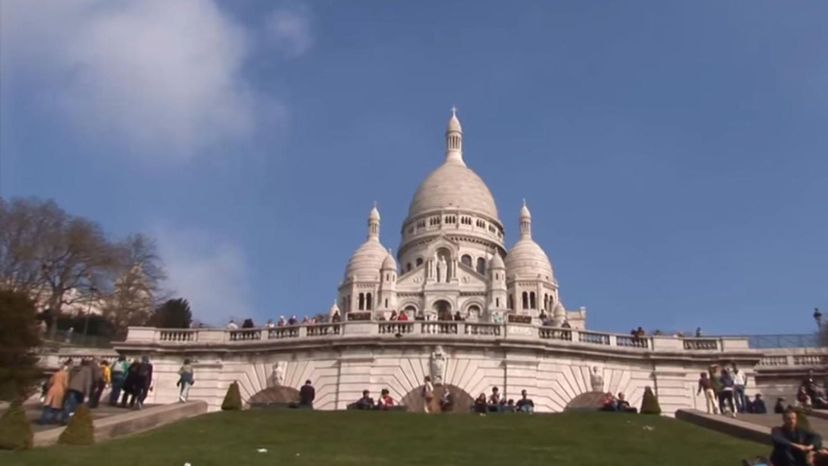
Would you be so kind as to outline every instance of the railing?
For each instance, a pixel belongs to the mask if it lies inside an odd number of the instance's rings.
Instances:
[[[413,333],[414,327],[414,322],[406,321],[401,322],[397,321],[393,321],[391,322],[380,322],[378,326],[378,333],[382,335],[390,334],[393,335],[402,335],[409,334]]]
[[[719,340],[714,338],[683,338],[683,346],[685,350],[696,350],[715,351],[719,349]]]
[[[564,329],[547,327],[539,327],[539,338],[544,339],[548,339],[564,341],[572,341],[572,331]]]
[[[828,355],[793,355],[793,362],[795,366],[817,366],[828,365]]]
[[[274,339],[278,339],[295,338],[299,337],[299,327],[295,326],[289,326],[287,327],[277,327],[268,329],[268,339],[272,340]]]
[[[341,332],[341,324],[317,324],[313,325],[308,325],[306,328],[306,335],[310,337],[313,336],[318,336],[339,335]]]
[[[420,322],[421,334],[431,334],[454,335],[458,334],[458,323],[454,322],[436,322]]]
[[[184,345],[257,344],[286,340],[358,337],[399,338],[414,336],[423,338],[496,340],[535,341],[555,345],[573,345],[596,348],[616,348],[628,351],[639,351],[704,353],[717,352],[750,352],[746,338],[722,337],[685,338],[666,335],[636,337],[628,334],[616,334],[520,323],[500,323],[457,321],[391,321],[361,320],[319,324],[306,324],[269,328],[227,329],[216,328],[194,329],[161,329],[138,327],[130,328],[125,346],[148,343],[170,345]],[[766,356],[761,364],[766,367],[828,364],[828,350],[821,356],[820,350],[812,350],[806,355],[800,352],[795,359],[791,356],[783,360],[782,355],[773,352],[789,350],[771,350],[755,353],[758,358]]]
[[[159,341],[164,342],[185,342],[183,343],[196,342],[198,339],[198,330],[180,329],[182,330],[161,330],[159,333]]]
[[[578,334],[578,341],[584,343],[604,345],[610,345],[610,337],[608,334],[588,332],[580,331]]]
[[[229,330],[229,337],[230,341],[244,341],[261,340],[262,336],[262,329],[241,329],[237,330]]]
[[[625,335],[617,335],[616,338],[616,346],[623,347],[642,348],[646,349],[650,347],[649,342],[649,338],[645,338]]]
[[[466,322],[464,326],[464,334],[469,335],[492,336],[498,337],[502,335],[502,325],[489,323],[480,323]]]

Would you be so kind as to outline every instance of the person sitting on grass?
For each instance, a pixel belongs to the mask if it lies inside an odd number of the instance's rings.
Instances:
[[[774,406],[774,413],[779,414],[783,414],[786,408],[785,409],[784,403],[785,399],[781,397],[780,396],[777,400],[776,404]]]
[[[488,412],[499,412],[500,408],[501,395],[500,395],[498,387],[492,387],[492,392],[488,399]]]
[[[355,402],[354,407],[360,410],[369,410],[374,409],[375,405],[374,400],[368,395],[370,394],[369,390],[364,390],[360,399]]]
[[[391,396],[388,389],[382,389],[380,398],[377,406],[382,410],[389,410],[395,406],[395,402]]]
[[[767,410],[764,402],[762,398],[761,399],[761,394],[756,394],[754,400],[749,403],[750,408],[750,412],[756,414],[766,414]]]
[[[823,449],[821,437],[817,434],[800,427],[797,422],[797,412],[793,409],[787,409],[783,414],[783,426],[772,428],[772,434],[773,449],[770,460],[774,466],[810,466],[814,464],[816,458],[823,460],[828,459],[828,449]]]
[[[617,410],[617,404],[615,398],[612,393],[607,392],[603,396],[601,402],[601,411],[614,412]]]
[[[453,398],[449,390],[446,387],[443,391],[439,401],[440,407],[441,412],[449,412],[453,409],[454,403]]]
[[[521,399],[517,403],[517,412],[532,414],[534,410],[534,405],[533,400],[529,399],[528,396],[527,390],[523,389],[521,392]]]
[[[617,396],[616,405],[616,409],[621,412],[637,413],[637,409],[631,406],[625,398],[624,392],[619,392]]]
[[[808,394],[807,390],[804,386],[800,386],[796,396],[797,407],[798,406],[806,409],[811,407],[811,399]]]
[[[473,406],[474,412],[480,415],[485,415],[487,411],[487,399],[485,393],[481,393],[476,399]]]

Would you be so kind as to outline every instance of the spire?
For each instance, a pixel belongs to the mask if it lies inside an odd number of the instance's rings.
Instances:
[[[520,211],[520,219],[519,221],[521,238],[527,238],[531,239],[531,214],[524,198],[523,205]]]
[[[452,107],[452,114],[447,126],[446,135],[446,161],[456,162],[465,165],[462,156],[462,128],[456,113],[458,108]]]
[[[379,239],[380,215],[375,201],[373,206],[369,214],[368,223],[368,239],[380,240]]]

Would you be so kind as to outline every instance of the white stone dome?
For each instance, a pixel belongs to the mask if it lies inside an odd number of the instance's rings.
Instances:
[[[348,262],[345,273],[345,278],[368,279],[377,279],[382,265],[385,259],[389,255],[387,251],[379,241],[375,239],[368,239],[355,251]]]
[[[492,259],[491,261],[490,268],[493,269],[502,269],[506,267],[502,258],[499,253],[498,255],[497,252]]]
[[[540,246],[529,237],[524,237],[519,240],[506,255],[505,263],[507,272],[507,276],[531,279],[539,279],[550,282],[555,282],[552,266],[546,254]]]
[[[467,167],[460,161],[447,160],[444,164],[431,173],[419,186],[410,205],[408,216],[412,218],[419,215],[448,208],[458,208],[475,212],[495,220],[499,220],[497,209],[493,196],[484,182],[475,172]]]
[[[393,254],[389,251],[388,251],[385,258],[382,263],[381,268],[383,270],[392,270],[397,271],[397,263],[393,256]]]

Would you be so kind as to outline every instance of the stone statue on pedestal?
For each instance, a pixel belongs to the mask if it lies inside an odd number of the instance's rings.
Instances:
[[[286,361],[279,361],[273,366],[273,370],[271,380],[274,386],[283,386],[284,382],[286,367]]]
[[[438,345],[431,354],[430,363],[431,378],[434,385],[440,385],[444,383],[445,368],[446,362],[446,356],[441,346]]]
[[[594,366],[590,375],[590,379],[592,391],[597,392],[604,392],[604,383],[603,376],[599,372],[599,368],[596,366]]]

